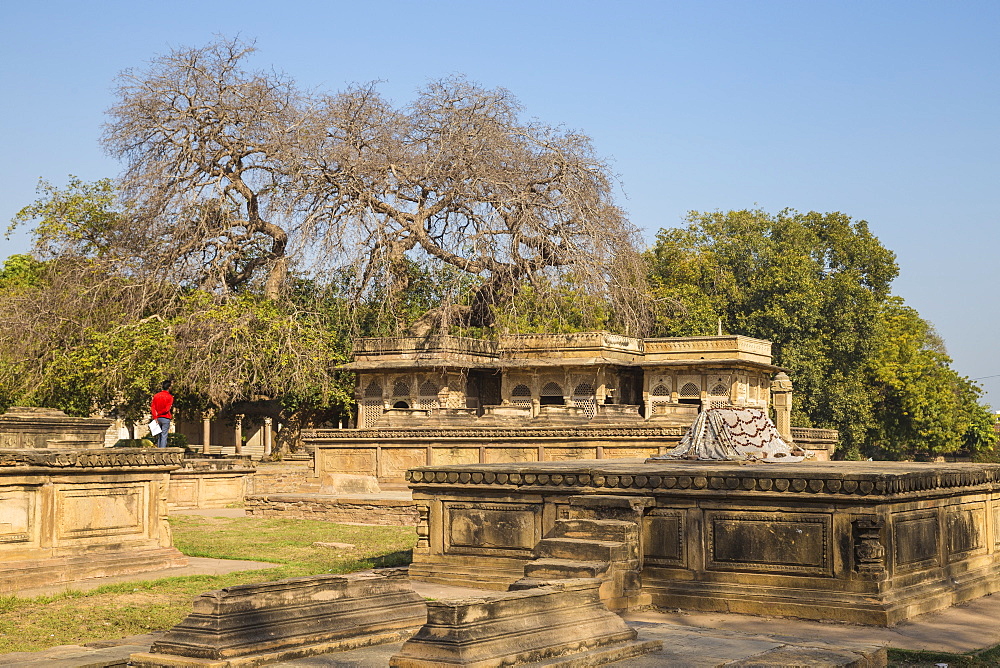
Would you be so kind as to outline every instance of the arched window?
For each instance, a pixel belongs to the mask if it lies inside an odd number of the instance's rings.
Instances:
[[[438,387],[432,380],[428,380],[420,384],[418,392],[420,396],[425,397],[436,396],[438,393]]]
[[[393,405],[394,410],[395,409],[407,409],[409,408],[409,404],[405,401],[396,401]]]
[[[682,398],[700,398],[700,388],[696,384],[689,382],[684,385],[681,389],[679,395]]]
[[[728,396],[729,392],[729,388],[721,383],[717,383],[712,389],[710,394],[714,396]]]
[[[555,382],[548,382],[542,389],[540,396],[540,405],[565,405],[565,399],[562,392],[562,388]]]
[[[658,397],[666,397],[670,395],[670,391],[664,384],[660,383],[655,386],[650,392],[651,396]]]
[[[531,398],[531,393],[530,388],[526,385],[520,384],[513,388],[511,395],[513,397],[524,397]]]
[[[410,385],[408,380],[400,379],[394,383],[393,390],[393,397],[405,396],[409,396],[410,392]]]
[[[577,385],[573,392],[573,396],[582,397],[591,396],[595,394],[595,391],[591,383],[584,382]]]
[[[365,398],[382,398],[382,386],[378,381],[373,379],[366,388],[364,394]]]

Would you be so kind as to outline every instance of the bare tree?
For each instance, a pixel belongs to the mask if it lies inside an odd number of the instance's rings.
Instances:
[[[327,197],[328,217],[316,220],[336,231],[336,235],[316,234],[315,239],[337,239],[357,268],[359,290],[381,280],[391,287],[405,281],[405,259],[446,266],[476,278],[472,289],[426,314],[410,329],[415,334],[459,324],[480,327],[493,325],[495,309],[510,304],[520,286],[571,269],[590,285],[613,293],[636,285],[640,274],[635,231],[613,200],[614,183],[607,164],[595,155],[588,136],[522,120],[520,104],[504,89],[487,90],[460,77],[430,83],[410,106],[397,111],[370,86],[356,87],[328,99],[322,111],[326,132],[309,146],[305,160],[320,181],[319,192]]]
[[[287,273],[289,230],[282,222],[290,217],[290,192],[295,189],[294,156],[300,114],[296,89],[288,78],[269,72],[247,72],[241,64],[254,48],[237,40],[225,40],[200,48],[180,49],[153,61],[147,71],[125,71],[119,78],[118,103],[109,110],[104,139],[108,152],[126,161],[121,190],[132,206],[131,221],[140,234],[149,261],[176,272],[181,279],[212,290],[228,290],[260,279],[268,297],[277,297]]]
[[[370,85],[352,87],[336,95],[304,95],[287,77],[271,72],[248,72],[242,64],[253,48],[237,41],[221,41],[201,49],[180,49],[154,61],[147,70],[122,74],[118,104],[110,110],[104,142],[111,153],[125,160],[124,191],[148,250],[185,282],[221,293],[259,280],[267,297],[277,298],[291,270],[332,269],[357,299],[382,299],[391,309],[395,296],[407,289],[414,264],[454,280],[442,290],[443,300],[411,326],[415,334],[460,326],[491,327],[497,310],[509,306],[523,284],[548,285],[575,272],[586,289],[619,301],[626,329],[634,329],[640,271],[635,231],[613,200],[614,181],[607,164],[595,155],[589,137],[522,119],[520,104],[505,89],[485,89],[460,77],[430,83],[407,107],[395,108]]]

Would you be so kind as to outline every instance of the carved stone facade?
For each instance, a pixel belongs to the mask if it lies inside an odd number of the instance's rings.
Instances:
[[[181,466],[181,449],[129,449],[83,450],[47,449],[24,450],[0,449],[0,593],[75,581],[88,578],[133,573],[185,565],[188,559],[173,547],[167,517],[168,472]]]
[[[358,427],[362,428],[461,423],[599,423],[614,424],[646,421],[688,425],[700,409],[724,406],[769,407],[773,374],[782,370],[771,364],[770,342],[741,336],[640,339],[599,332],[569,334],[538,334],[501,337],[498,342],[448,336],[360,339],[355,342],[355,361],[343,367],[357,372]],[[782,410],[791,411],[791,387],[787,375],[781,374]]]
[[[1000,465],[875,462],[800,463],[747,466],[734,463],[568,461],[527,464],[493,464],[415,468],[407,474],[416,504],[427,508],[410,573],[416,579],[503,589],[520,579],[539,555],[539,543],[570,516],[578,498],[595,507],[621,505],[621,498],[634,498],[641,539],[641,590],[661,607],[792,616],[885,625],[1000,590]]]

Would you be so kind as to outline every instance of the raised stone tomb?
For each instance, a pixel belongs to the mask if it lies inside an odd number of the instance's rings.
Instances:
[[[134,573],[186,565],[188,559],[173,547],[167,517],[167,490],[170,471],[180,466],[183,451],[176,449],[110,449],[92,450],[36,449],[26,450],[0,449],[0,594],[96,577]]]
[[[391,668],[435,668],[443,666],[462,666],[468,668],[487,668],[528,664],[536,665],[592,666],[637,656],[660,648],[660,641],[638,641],[637,632],[603,605],[598,595],[599,581],[594,579],[572,579],[557,584],[483,598],[431,601],[427,603],[427,621],[390,661]]]
[[[404,569],[384,569],[348,575],[323,575],[231,587],[206,593],[195,599],[193,613],[152,645],[149,652],[131,655],[130,665],[140,668],[159,666],[202,666],[206,667],[253,666],[330,652],[404,640],[426,621],[425,601],[413,591]]]
[[[620,460],[420,467],[407,474],[420,517],[411,575],[416,579],[503,589],[526,576],[526,566],[539,558],[538,545],[560,521],[582,516],[573,508],[587,507],[592,518],[627,520],[630,512],[639,529],[642,590],[656,606],[712,611],[728,611],[885,625],[1000,590],[1000,465],[857,462],[740,465],[726,462],[644,462]],[[636,501],[622,514],[622,497]],[[600,513],[604,496],[609,509]]]

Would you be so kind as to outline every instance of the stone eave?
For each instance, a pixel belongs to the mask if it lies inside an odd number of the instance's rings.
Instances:
[[[731,358],[729,359],[670,360],[642,361],[633,365],[645,368],[658,367],[709,367],[722,368],[741,367],[775,373],[780,372],[789,372],[787,368],[753,360]]]

